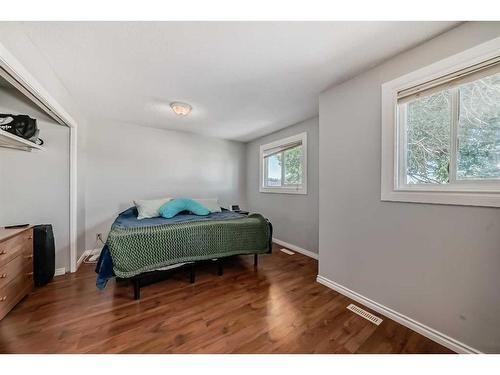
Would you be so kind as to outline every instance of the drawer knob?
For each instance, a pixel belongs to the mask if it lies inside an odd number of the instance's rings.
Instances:
[[[33,272],[30,272],[26,274],[29,278],[30,277],[33,275]]]
[[[0,253],[0,255],[2,255],[6,254],[6,250],[1,250]]]
[[[33,257],[33,255],[29,255],[24,258],[26,259],[32,259]]]
[[[4,296],[0,298],[0,302],[2,302],[6,300],[7,298],[7,296]]]
[[[3,279],[7,277],[7,275],[8,274],[4,273],[0,275],[0,279]]]
[[[33,237],[31,235],[27,238],[31,240]]]

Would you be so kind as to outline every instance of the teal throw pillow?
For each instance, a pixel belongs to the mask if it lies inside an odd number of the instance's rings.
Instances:
[[[172,218],[182,211],[189,211],[195,215],[204,216],[209,215],[210,211],[200,203],[188,198],[178,198],[169,201],[160,207],[159,212],[162,217],[167,218]]]

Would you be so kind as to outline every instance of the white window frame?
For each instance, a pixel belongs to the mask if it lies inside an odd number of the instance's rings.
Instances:
[[[296,194],[307,194],[307,131],[299,134],[282,139],[260,146],[259,165],[259,191],[263,193],[273,193]],[[269,149],[275,148],[299,141],[302,143],[302,169],[303,173],[302,180],[302,185],[297,187],[289,187],[285,186],[273,187],[265,186],[265,178],[266,168],[264,154]]]
[[[382,130],[381,171],[381,201],[392,201],[441,204],[479,206],[500,207],[500,181],[458,181],[452,177],[453,184],[406,184],[404,162],[405,155],[404,148],[404,133],[401,128],[404,123],[402,119],[403,113],[398,109],[397,96],[398,92],[442,77],[498,56],[500,49],[500,37],[492,40],[386,83],[382,84]],[[450,173],[455,173],[454,160],[450,160]],[[452,126],[450,139],[454,139],[453,135],[456,130]],[[453,141],[451,147],[456,147]]]

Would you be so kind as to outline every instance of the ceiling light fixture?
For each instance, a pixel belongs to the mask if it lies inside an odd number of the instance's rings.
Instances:
[[[185,116],[189,114],[191,112],[192,108],[189,104],[180,102],[172,102],[170,105],[170,106],[175,114],[179,116]]]

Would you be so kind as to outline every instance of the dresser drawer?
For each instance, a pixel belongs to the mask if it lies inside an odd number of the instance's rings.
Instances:
[[[26,273],[26,269],[30,269],[29,273],[33,271],[33,255],[25,252],[24,251],[8,263],[0,268],[0,289],[1,289],[17,277],[20,273]]]
[[[22,298],[31,292],[33,283],[33,276],[32,269],[26,266],[16,277],[7,284],[0,289],[0,319],[2,319]]]
[[[0,243],[0,267],[3,267],[13,259],[22,254],[33,254],[33,236],[32,229],[28,230],[24,231],[15,236],[8,239]]]

